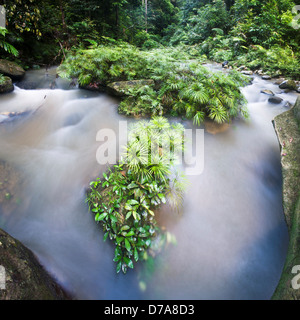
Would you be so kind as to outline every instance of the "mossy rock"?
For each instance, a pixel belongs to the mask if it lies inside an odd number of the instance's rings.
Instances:
[[[13,82],[12,84],[12,79],[6,76],[4,78],[4,82],[1,82],[0,85],[0,93],[8,93],[13,91],[14,89]]]
[[[297,86],[295,81],[291,80],[285,80],[287,81],[283,81],[279,86],[280,90],[281,89],[296,90]]]
[[[281,148],[281,158],[283,181],[283,204],[284,212],[289,232],[290,241],[285,265],[279,284],[273,296],[273,299],[278,300],[300,300],[300,290],[295,290],[292,286],[292,279],[296,276],[292,272],[293,267],[300,264],[300,128],[300,97],[298,97],[296,104],[292,109],[277,116],[273,122]]]
[[[121,81],[109,83],[107,86],[107,89],[108,93],[112,94],[112,95],[120,97],[128,95],[128,90],[133,89],[137,89],[143,86],[153,86],[155,85],[154,80],[150,79],[145,79],[147,80],[141,80]]]
[[[62,300],[69,299],[67,295],[45,270],[39,263],[33,253],[20,242],[1,229],[0,230],[0,254],[1,276],[0,300]]]
[[[11,78],[13,80],[20,80],[24,77],[25,73],[25,70],[20,66],[14,62],[9,61],[4,59],[0,59],[0,73]]]

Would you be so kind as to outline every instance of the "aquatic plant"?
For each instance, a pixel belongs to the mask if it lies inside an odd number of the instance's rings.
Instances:
[[[147,257],[147,251],[151,246],[153,239],[160,231],[155,218],[155,208],[167,202],[170,195],[170,205],[178,207],[184,191],[185,184],[180,182],[178,175],[171,179],[171,168],[176,160],[176,155],[182,148],[182,142],[183,128],[180,124],[172,125],[164,117],[155,117],[150,121],[139,122],[132,127],[129,134],[129,140],[124,154],[126,162],[124,158],[102,175],[102,179],[98,178],[90,183],[91,187],[86,199],[90,209],[95,215],[95,222],[101,223],[104,233],[104,242],[108,238],[114,242],[115,246],[114,260],[117,264],[116,271],[126,273],[128,268],[134,268],[134,262]],[[176,195],[177,201],[173,201],[172,193]]]

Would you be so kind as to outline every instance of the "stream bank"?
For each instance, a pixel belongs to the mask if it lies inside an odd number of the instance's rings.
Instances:
[[[300,290],[297,290],[292,287],[292,280],[296,275],[292,270],[294,266],[300,265],[300,179],[300,97],[298,97],[294,107],[291,109],[275,117],[273,123],[277,134],[281,149],[281,158],[283,182],[283,203],[284,211],[289,233],[290,239],[285,266],[278,286],[273,296],[274,300],[300,300]]]

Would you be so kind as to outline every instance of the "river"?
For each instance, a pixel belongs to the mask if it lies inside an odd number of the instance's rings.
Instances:
[[[28,71],[25,80],[35,89],[25,89],[15,86],[14,92],[0,96],[0,112],[21,112],[32,110],[36,112],[0,125],[0,159],[10,164],[19,174],[19,181],[9,200],[13,209],[0,209],[0,227],[22,242],[34,252],[41,263],[63,287],[77,299],[246,299],[270,299],[278,283],[284,264],[289,240],[282,207],[282,182],[279,145],[271,122],[274,117],[287,109],[285,102],[295,103],[297,93],[277,93],[285,101],[278,105],[268,103],[268,95],[259,92],[264,89],[280,92],[279,86],[255,76],[252,84],[242,89],[248,102],[249,120],[236,119],[227,130],[217,135],[204,131],[204,171],[198,175],[189,175],[183,210],[180,214],[172,211],[166,206],[159,211],[159,223],[176,237],[176,244],[171,243],[152,261],[140,262],[125,275],[115,273],[114,246],[108,241],[104,243],[102,230],[95,222],[85,203],[85,191],[90,181],[107,168],[96,163],[96,152],[100,144],[96,140],[97,131],[106,127],[118,133],[119,121],[127,119],[117,113],[117,100],[103,94],[70,87],[69,83],[55,78],[55,69],[42,70]],[[187,127],[193,127],[189,121],[180,121]]]

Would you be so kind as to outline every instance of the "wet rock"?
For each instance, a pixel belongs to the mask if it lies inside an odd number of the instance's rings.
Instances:
[[[0,73],[11,78],[13,80],[20,80],[24,77],[25,73],[25,70],[20,66],[14,62],[9,61],[4,59],[0,59]]]
[[[286,80],[282,82],[279,86],[280,90],[281,89],[296,90],[296,85],[295,81],[291,80]]]
[[[275,80],[274,83],[275,85],[279,85],[285,81],[285,79],[283,78],[279,78]]]
[[[265,89],[266,90],[261,90],[261,93],[272,96],[276,96],[275,95],[271,90]]]
[[[238,66],[237,71],[241,71],[246,69],[246,66],[243,65],[239,67]]]
[[[240,72],[243,74],[246,75],[253,75],[253,71],[248,70],[244,70]]]
[[[273,123],[281,149],[281,159],[283,182],[283,207],[286,221],[289,233],[289,245],[285,265],[278,285],[272,298],[274,300],[300,300],[300,290],[295,290],[291,284],[296,274],[291,273],[295,265],[300,265],[300,252],[299,248],[300,238],[300,226],[298,222],[300,218],[300,133],[299,129],[300,119],[300,97],[298,97],[295,106],[291,109],[275,117]]]
[[[37,89],[38,88],[38,84],[36,82],[28,81],[21,81],[17,83],[16,82],[16,86],[17,86],[22,89],[29,90]]]
[[[10,236],[8,233],[0,229],[0,260],[2,268],[2,287],[6,287],[0,290],[0,300],[63,300],[68,299],[67,295],[51,277],[39,263],[34,254],[19,241]]]
[[[227,61],[225,61],[222,63],[222,67],[225,68],[225,67],[228,68],[229,62]]]
[[[6,123],[16,120],[25,116],[27,116],[31,113],[33,112],[29,111],[22,111],[20,112],[4,112],[0,113],[0,125]]]
[[[299,94],[300,92],[300,85],[297,89],[296,87],[296,90]]]
[[[100,82],[94,82],[92,83],[91,83],[87,85],[79,85],[79,88],[84,89],[91,91],[105,92],[105,88],[103,84]]]
[[[138,80],[124,81],[114,82],[107,85],[107,92],[115,96],[119,96],[119,97],[127,95],[128,89],[137,88],[139,88],[143,86],[153,86],[155,85],[154,80],[150,79],[148,80]]]
[[[8,93],[13,91],[14,89],[13,82],[12,84],[12,79],[6,76],[4,77],[4,81],[0,83],[0,93]]]
[[[271,80],[271,76],[267,75],[263,75],[262,78],[264,80]]]
[[[284,106],[285,108],[290,109],[293,105],[291,103],[287,101]]]
[[[274,96],[275,97],[271,97],[267,100],[271,103],[274,104],[279,104],[284,100],[282,98]]]

